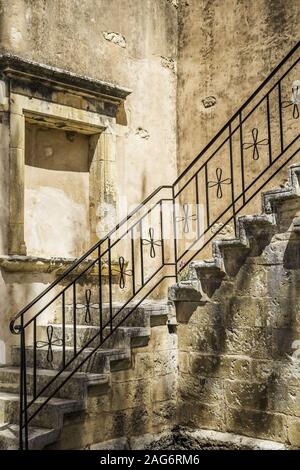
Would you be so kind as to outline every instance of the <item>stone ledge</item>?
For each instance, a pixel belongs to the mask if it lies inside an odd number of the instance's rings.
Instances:
[[[78,258],[50,257],[29,256],[17,255],[2,255],[0,258],[0,268],[9,273],[23,273],[33,274],[40,273],[62,275]],[[78,274],[84,270],[94,259],[87,259],[79,264],[72,272],[72,275]],[[103,276],[108,276],[108,266],[103,263],[101,271]],[[94,276],[98,275],[97,263],[94,268],[90,270],[90,275]],[[112,262],[112,269],[117,271],[119,268],[118,262]]]

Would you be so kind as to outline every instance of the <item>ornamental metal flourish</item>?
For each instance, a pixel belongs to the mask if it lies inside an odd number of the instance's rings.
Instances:
[[[142,241],[143,245],[150,245],[150,253],[149,253],[151,258],[155,258],[156,256],[156,252],[155,247],[157,246],[161,246],[162,242],[162,240],[154,240],[154,228],[150,227],[152,228],[149,228],[149,239],[143,239]]]
[[[126,276],[132,276],[133,273],[131,269],[126,269],[126,265],[125,260],[123,256],[120,256],[119,259],[119,270],[115,269],[113,271],[120,274],[119,279],[119,285],[120,289],[124,289],[126,285]]]
[[[176,219],[177,222],[183,222],[183,232],[185,233],[189,233],[190,229],[189,221],[195,221],[197,220],[197,216],[198,215],[194,214],[189,215],[189,204],[185,203],[184,203],[182,207],[183,213],[183,217],[177,216]]]
[[[295,80],[292,84],[292,91],[291,100],[283,101],[282,104],[282,108],[286,108],[292,106],[293,106],[293,110],[292,115],[294,119],[298,119],[300,114],[299,110],[300,100],[300,80]]]
[[[53,337],[54,329],[52,325],[48,325],[46,330],[47,336],[48,341],[37,341],[36,344],[37,349],[42,349],[40,348],[48,347],[47,356],[47,361],[50,363],[54,362],[53,361],[53,351],[52,346],[62,346],[63,344],[63,340],[58,338],[53,339]]]
[[[224,196],[223,195],[222,185],[230,185],[232,181],[231,178],[228,178],[222,179],[222,175],[223,171],[219,166],[216,170],[216,181],[208,181],[208,188],[218,187],[217,188],[216,196],[219,200],[220,199]]]
[[[244,142],[243,145],[244,149],[248,149],[253,148],[253,154],[252,156],[253,160],[258,160],[260,157],[259,150],[259,146],[264,146],[268,145],[269,141],[269,139],[265,138],[258,141],[258,134],[259,132],[257,128],[253,128],[251,132],[252,136],[253,142]]]
[[[85,297],[86,303],[84,304],[79,304],[81,303],[76,304],[76,308],[79,309],[85,309],[85,323],[87,324],[91,323],[91,308],[97,308],[97,306],[96,304],[92,305],[91,302],[91,296],[92,294],[91,289],[86,289],[85,292]]]

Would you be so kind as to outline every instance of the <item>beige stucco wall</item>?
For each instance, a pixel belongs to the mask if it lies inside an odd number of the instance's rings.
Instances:
[[[184,169],[244,102],[300,39],[299,28],[300,13],[299,2],[295,0],[192,0],[180,3],[179,12],[178,71],[177,115],[178,119],[178,160],[180,169]],[[210,96],[216,97],[215,106],[205,108],[202,100]]]
[[[119,194],[129,196],[129,205],[138,203],[159,184],[170,182],[174,179],[176,172],[176,76],[172,68],[172,61],[176,59],[177,27],[177,9],[166,0],[128,0],[103,0],[67,1],[55,0],[50,2],[17,0],[3,0],[1,4],[0,44],[2,49],[36,61],[128,87],[133,91],[126,103],[125,116],[122,120],[128,123],[117,128]],[[106,33],[118,33],[115,37]]]
[[[25,203],[24,225],[25,241],[28,255],[43,256],[60,256],[75,257],[83,253],[91,246],[89,220],[89,139],[87,135],[76,134],[70,140],[64,131],[35,126],[27,124],[25,138]]]
[[[178,151],[177,155],[179,172],[183,170],[203,149],[279,63],[299,40],[299,26],[300,13],[299,2],[292,0],[233,0],[217,0],[213,1],[194,0],[187,2],[180,2],[179,11],[178,72],[177,114],[178,134]],[[211,224],[231,203],[233,195],[230,181],[234,178],[234,198],[242,195],[242,174],[239,117],[232,124],[232,129],[238,127],[232,139],[232,171],[230,165],[230,150],[228,142],[217,151],[207,168],[209,187],[207,197],[204,167],[198,176],[199,202],[205,215],[209,196],[209,215]],[[242,135],[244,162],[245,188],[263,171],[269,164],[266,102],[263,102],[243,125]],[[278,91],[276,87],[269,95],[273,161],[280,153],[279,144],[279,122]],[[291,141],[299,132],[299,120],[292,118],[291,108],[286,108],[282,110],[283,116],[283,132],[286,143]],[[299,79],[299,63],[281,83],[281,92],[282,102],[290,99],[293,80]],[[185,179],[191,178],[200,167],[229,134],[228,127],[211,148],[202,155]],[[252,214],[261,212],[260,193],[241,210],[240,214]],[[202,239],[206,243],[227,220],[232,213],[231,209],[214,224]],[[264,142],[259,146],[260,158],[254,161],[252,154],[254,149],[244,143],[253,143],[252,129],[258,129],[258,141]],[[194,205],[196,201],[194,184],[190,184],[181,197],[181,203],[186,202]],[[286,173],[281,171],[266,185],[265,189],[284,183]],[[216,192],[216,182],[219,173],[222,186],[223,198],[218,198]],[[198,256],[203,258],[211,256],[211,243]],[[230,226],[221,230],[221,236],[231,236],[234,228]],[[260,178],[253,188],[258,189],[267,179]],[[251,103],[241,115],[242,120],[251,110]],[[274,84],[284,71],[280,70],[270,83]],[[263,89],[257,97],[261,98],[268,89]],[[279,160],[268,175],[275,172]],[[241,208],[241,198],[235,209]],[[298,161],[296,156],[290,163]],[[204,229],[206,229],[206,222],[204,217]],[[252,189],[247,197],[251,196]]]

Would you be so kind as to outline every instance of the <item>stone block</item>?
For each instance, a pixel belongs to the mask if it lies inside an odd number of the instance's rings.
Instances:
[[[226,329],[226,334],[225,349],[228,354],[235,354],[246,355],[253,358],[258,358],[265,359],[271,357],[272,353],[271,340],[271,331],[265,328],[253,327],[252,328],[247,327],[243,328]]]
[[[125,410],[121,410],[109,415],[109,421],[108,426],[110,430],[110,438],[114,438],[133,435],[142,434],[149,432],[151,428],[150,412],[149,407],[142,406]],[[99,421],[98,424],[99,427]]]
[[[177,391],[177,385],[176,387],[177,381],[175,374],[167,374],[169,375],[162,376],[157,379],[152,379],[151,390],[152,390],[151,397],[151,402],[157,402],[175,399]]]
[[[205,327],[201,327],[199,328],[194,325],[191,324],[187,325],[180,325],[178,332],[179,346],[180,350],[187,350],[191,349],[198,352],[207,353],[221,353],[224,349],[225,333],[223,328],[217,328],[213,326],[209,325]]]
[[[226,322],[227,327],[232,328],[242,328],[246,326],[248,327],[252,326],[261,327],[266,325],[267,311],[266,303],[265,299],[258,298],[256,297],[243,296],[239,297],[232,297],[229,302],[228,312]]]
[[[154,376],[156,376],[165,375],[176,371],[177,369],[177,362],[178,364],[177,355],[177,351],[175,350],[169,350],[165,351],[161,351],[153,354],[153,370]]]
[[[152,327],[151,332],[150,347],[154,351],[160,351],[172,349],[176,349],[177,345],[177,335],[173,333],[169,333],[168,327],[166,325],[160,326]]]
[[[151,377],[153,372],[153,357],[151,353],[138,353],[132,352],[132,368],[127,369],[113,372],[111,375],[111,379],[112,383],[117,382],[124,382],[132,380],[142,379],[146,379]]]
[[[215,429],[224,430],[225,428],[224,414],[222,404],[206,404],[198,402],[190,403],[184,401],[178,400],[178,418],[179,424],[193,427],[194,428],[198,428]]]
[[[289,418],[291,417],[287,418],[287,428],[288,440],[291,445],[300,448],[300,418]]]
[[[295,353],[296,348],[295,347],[297,341],[300,341],[300,333],[290,328],[281,328],[277,329],[272,329],[272,358],[279,360],[285,360],[295,357],[297,360],[297,356]]]
[[[176,401],[170,400],[171,401],[159,402],[153,403],[152,414],[152,424],[154,428],[165,426],[171,426],[177,423],[177,410]]]
[[[143,406],[148,407],[150,403],[150,381],[144,380],[137,380],[123,383],[114,383],[112,388],[111,407],[112,411],[120,410],[124,410],[129,408],[133,408],[137,406]]]
[[[179,387],[178,391],[180,400],[185,401],[207,403],[217,403],[222,402],[224,398],[223,393],[223,380],[214,378],[202,377],[195,375],[191,376],[189,375],[185,375],[179,377]]]
[[[263,266],[252,265],[247,261],[241,268],[236,276],[235,281],[235,289],[236,295],[252,296],[253,297],[263,298],[268,295],[267,284],[267,269]]]
[[[232,407],[239,409],[252,409],[265,411],[268,406],[268,385],[264,383],[251,383],[243,381],[229,380],[225,380],[225,386],[226,402]]]
[[[226,421],[227,431],[258,438],[276,440],[284,443],[286,440],[285,416],[280,414],[268,413],[269,412],[241,409],[236,409],[228,406],[226,409]]]
[[[189,361],[190,361],[189,357],[190,357],[188,353],[186,352],[179,352],[178,355],[178,366],[179,372],[186,373],[190,372],[189,371]]]
[[[300,417],[300,381],[297,386],[290,385],[285,383],[281,380],[277,380],[272,383],[268,384],[268,403],[269,409],[278,412],[293,416]]]
[[[251,359],[249,358],[243,357],[219,355],[209,355],[205,354],[191,353],[190,358],[191,370],[192,374],[212,377],[229,378],[249,379],[251,375]]]

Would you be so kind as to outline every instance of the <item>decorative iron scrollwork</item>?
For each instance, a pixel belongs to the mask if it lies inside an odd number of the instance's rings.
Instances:
[[[120,289],[124,289],[126,285],[126,276],[132,276],[132,270],[130,269],[126,269],[125,262],[125,260],[123,256],[120,256],[119,259],[119,270],[114,269],[113,271],[117,273],[119,273],[119,285]]]
[[[153,228],[149,228],[149,240],[147,239],[143,239],[142,241],[143,245],[150,245],[150,256],[151,258],[155,258],[156,256],[155,246],[161,246],[162,242],[161,240],[154,240],[154,230]]]
[[[216,181],[208,181],[208,188],[210,188],[217,187],[217,191],[216,195],[218,199],[221,199],[223,196],[222,186],[223,184],[227,185],[231,184],[232,181],[231,178],[226,178],[222,180],[222,174],[223,170],[222,169],[218,167],[216,170]]]
[[[259,146],[263,146],[268,145],[269,141],[269,139],[265,138],[259,141],[258,140],[258,132],[259,132],[257,128],[253,128],[251,132],[252,134],[252,136],[253,142],[247,142],[243,143],[243,147],[246,149],[249,149],[253,147],[253,160],[257,160],[260,158],[259,151]]]
[[[85,294],[86,303],[84,304],[76,304],[76,308],[79,309],[84,309],[85,307],[85,323],[88,324],[91,322],[91,308],[97,308],[98,306],[98,304],[91,304],[91,296],[92,294],[91,289],[86,289]]]
[[[60,346],[64,345],[62,339],[57,338],[53,339],[53,336],[54,330],[52,325],[48,325],[46,330],[47,334],[47,337],[48,341],[37,341],[36,344],[37,349],[42,349],[40,348],[48,347],[47,356],[47,361],[50,363],[54,362],[53,361],[53,351],[52,346]]]
[[[177,216],[176,219],[177,222],[183,222],[183,231],[184,233],[188,233],[190,229],[189,225],[189,221],[196,221],[197,219],[197,215],[195,214],[189,215],[189,204],[185,203],[184,203],[182,207],[183,207],[183,217]]]
[[[298,119],[300,114],[299,110],[300,100],[300,80],[295,80],[292,84],[292,91],[291,100],[285,101],[282,102],[282,108],[286,108],[292,106],[293,106],[293,110],[292,114],[294,119]]]

